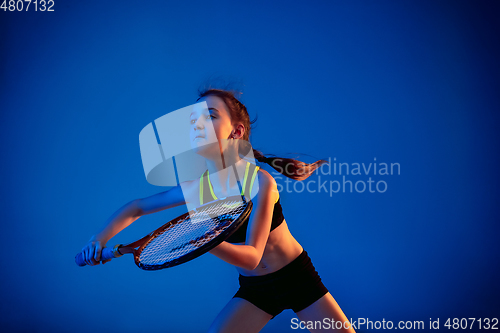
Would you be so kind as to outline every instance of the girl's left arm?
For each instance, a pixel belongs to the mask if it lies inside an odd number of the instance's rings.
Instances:
[[[211,253],[230,264],[244,268],[248,270],[252,270],[256,268],[260,262],[269,236],[272,220],[274,204],[279,194],[277,188],[276,182],[272,176],[266,171],[258,172],[258,178],[259,190],[253,201],[253,209],[249,219],[247,233],[246,244],[242,245],[231,244],[225,241],[213,249],[209,251]]]

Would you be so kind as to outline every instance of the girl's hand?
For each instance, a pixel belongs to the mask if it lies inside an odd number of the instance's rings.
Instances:
[[[95,236],[92,236],[88,243],[82,248],[82,252],[83,258],[86,264],[91,266],[100,264],[101,254],[102,248],[106,247],[105,246],[101,241],[95,239]],[[112,259],[110,259],[102,261],[103,265],[104,264]]]

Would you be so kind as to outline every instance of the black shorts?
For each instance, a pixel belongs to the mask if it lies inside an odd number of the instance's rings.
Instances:
[[[323,284],[310,259],[305,249],[299,256],[287,265],[275,272],[260,276],[247,276],[239,275],[239,280],[240,288],[233,297],[237,297],[245,299],[274,317],[286,309],[291,309],[295,312],[301,311],[328,293],[328,290]]]

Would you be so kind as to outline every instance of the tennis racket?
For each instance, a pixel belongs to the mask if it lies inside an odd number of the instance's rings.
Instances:
[[[111,248],[103,248],[101,252],[101,260],[113,259],[128,253],[134,254],[135,264],[143,270],[157,270],[172,267],[194,259],[207,252],[221,243],[233,234],[249,216],[253,206],[251,200],[247,202],[244,195],[236,195],[209,202],[170,221],[156,230],[137,241],[126,245],[118,244]],[[80,266],[86,266],[81,252],[75,256],[76,263]]]

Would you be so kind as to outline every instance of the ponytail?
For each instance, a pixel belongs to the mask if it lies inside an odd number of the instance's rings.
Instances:
[[[318,168],[322,165],[329,162],[325,160],[319,160],[313,163],[307,163],[294,159],[288,158],[278,157],[274,155],[274,157],[266,156],[261,152],[255,149],[253,149],[254,156],[257,161],[268,164],[280,173],[292,179],[301,181],[307,178]]]

